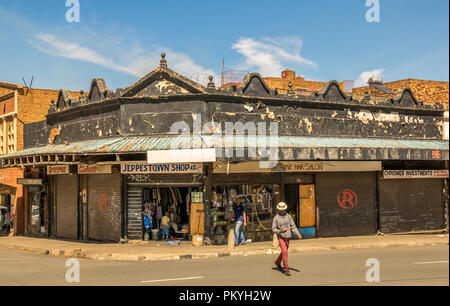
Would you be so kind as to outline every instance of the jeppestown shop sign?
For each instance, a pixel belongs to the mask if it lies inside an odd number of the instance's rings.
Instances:
[[[383,178],[386,179],[408,179],[429,178],[440,178],[440,179],[449,177],[449,171],[447,170],[386,170],[384,171],[383,172]]]
[[[178,173],[176,174],[203,173],[203,164],[197,163],[180,163],[170,164],[167,163],[163,164],[123,164],[121,167],[121,173],[124,174],[173,174]]]

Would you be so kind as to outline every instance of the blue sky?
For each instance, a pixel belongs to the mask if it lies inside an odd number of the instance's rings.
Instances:
[[[22,83],[22,76],[28,81],[34,76],[33,87],[78,90],[88,90],[92,78],[104,78],[111,89],[126,87],[159,65],[161,51],[166,52],[169,67],[202,83],[210,73],[218,82],[223,57],[226,68],[260,73],[264,76],[279,76],[282,69],[290,68],[310,80],[354,80],[361,84],[370,76],[382,77],[386,81],[413,78],[449,81],[449,0],[380,0],[380,23],[366,22],[366,0],[316,0],[274,1],[262,0],[232,1],[130,0],[80,0],[80,23],[66,22],[66,0],[33,1],[29,0],[0,0],[0,81]]]

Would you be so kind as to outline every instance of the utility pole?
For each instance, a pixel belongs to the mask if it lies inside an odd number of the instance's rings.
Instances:
[[[222,61],[221,77],[221,87],[225,86],[224,85],[224,57]]]

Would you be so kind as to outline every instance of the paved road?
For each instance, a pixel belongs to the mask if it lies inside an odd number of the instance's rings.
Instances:
[[[80,260],[81,274],[81,285],[133,285],[159,286],[164,285],[197,286],[220,285],[228,286],[237,285],[251,285],[266,286],[289,285],[293,286],[310,285],[373,285],[366,282],[365,277],[367,269],[365,265],[367,259],[376,257],[379,261],[381,282],[374,285],[449,285],[449,251],[448,247],[405,247],[351,250],[345,251],[319,252],[290,255],[290,265],[292,269],[292,277],[287,277],[273,268],[274,255],[265,255],[242,257],[229,257],[201,260],[188,260],[164,262],[124,262]],[[0,249],[0,286],[7,285],[68,285],[65,279],[65,275],[68,268],[64,265],[67,259],[26,253],[8,249]]]

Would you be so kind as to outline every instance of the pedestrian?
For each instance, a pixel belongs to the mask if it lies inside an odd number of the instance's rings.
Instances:
[[[164,240],[169,238],[169,227],[170,223],[169,212],[167,211],[164,216],[163,216],[161,221],[162,235],[162,239]]]
[[[272,228],[273,233],[277,235],[278,241],[281,248],[281,253],[277,260],[276,259],[275,264],[281,271],[281,261],[283,261],[284,268],[283,271],[286,276],[291,276],[289,269],[288,262],[288,253],[289,243],[293,233],[294,234],[297,235],[299,239],[303,239],[297,228],[290,214],[289,215],[286,211],[288,207],[285,202],[280,202],[277,206],[278,212],[273,219]]]
[[[232,215],[230,220],[234,218],[235,226],[235,246],[239,245],[239,240],[241,245],[245,245],[247,243],[246,242],[243,231],[243,226],[246,227],[247,225],[247,218],[245,209],[245,205],[241,203],[241,199],[242,198],[238,197],[235,199],[235,203],[233,206],[233,210]]]
[[[10,231],[10,221],[11,223],[10,217],[10,213],[8,210],[5,215],[4,222],[4,223],[6,227],[6,235],[9,235]]]
[[[144,225],[145,229],[144,240],[147,241],[150,239],[151,230],[153,226],[152,225],[152,219],[149,213],[144,213]]]
[[[2,210],[0,210],[0,230],[2,230],[4,226],[4,220],[5,218]]]

